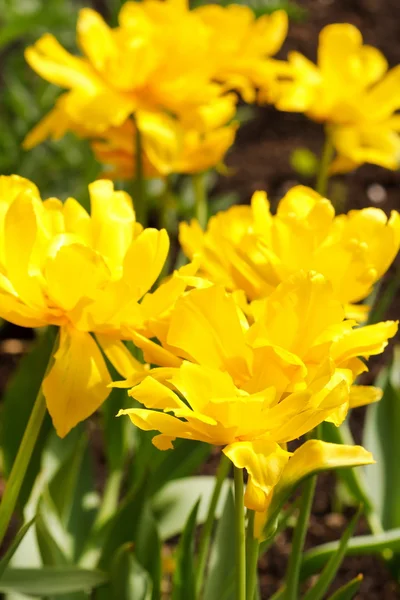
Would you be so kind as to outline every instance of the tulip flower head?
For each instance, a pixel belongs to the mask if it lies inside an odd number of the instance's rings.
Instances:
[[[245,499],[247,507],[260,511],[265,510],[270,493],[278,482],[290,457],[284,444],[301,436],[326,419],[339,423],[344,419],[354,394],[357,404],[378,399],[379,393],[373,388],[350,388],[355,377],[364,367],[359,358],[381,352],[398,327],[393,321],[355,330],[353,322],[345,321],[342,307],[333,294],[330,284],[320,274],[302,272],[283,283],[266,299],[253,324],[249,323],[232,297],[219,285],[191,291],[179,299],[172,312],[166,339],[166,351],[178,359],[177,366],[156,368],[128,393],[145,407],[122,410],[120,414],[128,415],[134,424],[143,430],[160,432],[152,441],[161,450],[169,449],[176,438],[193,439],[224,447],[223,451],[237,467],[247,469],[249,476]],[[160,360],[155,344],[149,341],[144,350],[154,364]]]
[[[392,169],[398,168],[400,160],[399,116],[395,113],[400,107],[400,65],[388,71],[387,61],[381,52],[375,48],[364,44],[360,31],[351,24],[331,24],[320,32],[317,66],[298,52],[290,52],[287,62],[275,62],[276,81],[273,87],[267,79],[267,88],[259,97],[273,103],[280,111],[303,112],[310,118],[326,125],[338,155],[332,166],[332,170],[338,172],[348,171],[366,162]]]
[[[228,290],[243,290],[249,300],[261,299],[272,292],[281,281],[301,269],[314,270],[324,275],[331,283],[337,297],[347,308],[347,314],[362,319],[366,309],[353,304],[368,297],[374,283],[383,276],[396,256],[400,243],[400,214],[394,210],[389,220],[381,209],[373,208],[351,211],[346,215],[336,216],[332,203],[309,188],[298,186],[291,189],[279,203],[276,216],[271,214],[268,200],[265,193],[256,191],[249,206],[235,206],[211,218],[204,233],[196,221],[181,224],[180,239],[183,248],[189,259],[195,255],[199,257],[202,275],[214,282],[223,284]]]
[[[95,139],[105,134],[106,138],[117,128],[123,127],[127,120],[141,111],[159,114],[164,123],[161,128],[178,129],[181,123],[185,131],[185,157],[181,160],[184,169],[198,169],[201,153],[219,148],[211,153],[219,159],[233,136],[234,128],[217,130],[235,114],[237,97],[225,93],[231,90],[239,90],[247,100],[254,101],[256,89],[270,70],[270,56],[278,50],[286,36],[288,15],[282,11],[256,19],[252,11],[244,6],[202,7],[192,11],[184,0],[145,0],[141,2],[125,2],[119,14],[119,25],[111,29],[99,14],[91,9],[80,10],[77,26],[77,40],[83,56],[75,56],[66,51],[51,34],[46,34],[26,50],[26,58],[31,67],[46,80],[67,90],[58,100],[55,107],[34,129],[25,139],[25,147],[29,148],[48,137],[59,138],[68,130]],[[166,124],[170,117],[178,121],[178,125]],[[158,145],[165,143],[161,130]]]
[[[90,185],[91,215],[74,199],[70,198],[64,203],[54,198],[43,201],[35,184],[16,176],[0,178],[0,271],[1,275],[0,317],[23,327],[54,325],[60,327],[60,339],[54,362],[42,385],[49,412],[59,435],[63,436],[80,421],[91,415],[108,396],[111,379],[102,355],[103,351],[122,375],[136,369],[142,373],[145,367],[134,359],[120,340],[128,335],[131,328],[152,335],[149,320],[156,322],[183,290],[184,284],[174,277],[152,295],[147,293],[160,274],[169,249],[169,239],[165,230],[144,229],[136,221],[131,199],[124,191],[114,191],[111,181],[100,180]]]
[[[146,176],[164,177],[172,173],[191,174],[204,171],[221,163],[227,150],[232,146],[237,128],[236,124],[227,125],[203,132],[195,128],[184,128],[181,122],[168,115],[160,113],[147,113],[140,111],[137,115],[136,121],[140,129],[143,149],[143,159]],[[127,121],[120,127],[106,131],[99,140],[92,142],[92,147],[98,160],[108,168],[105,173],[114,179],[131,179],[135,174],[136,153],[133,121]]]

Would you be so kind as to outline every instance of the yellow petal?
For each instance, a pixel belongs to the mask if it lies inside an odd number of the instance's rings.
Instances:
[[[97,333],[96,338],[103,351],[116,370],[124,377],[131,377],[134,373],[145,375],[148,371],[148,366],[141,363],[136,359],[122,342],[104,334]]]
[[[40,252],[38,245],[44,236],[43,227],[44,210],[41,201],[30,190],[26,190],[17,196],[9,208],[5,216],[4,227],[4,249],[7,277],[23,302],[36,308],[45,307],[45,300],[37,273],[36,265],[32,265],[35,247]]]
[[[373,386],[367,386],[353,385],[350,390],[349,407],[353,408],[370,404],[381,400],[383,393],[381,389]]]
[[[197,365],[184,361],[180,368],[170,380],[171,384],[182,394],[194,411],[201,412],[210,400],[217,398],[226,398],[233,397],[237,394],[237,390],[231,378],[227,373]]]
[[[79,301],[95,299],[97,294],[110,279],[110,273],[101,256],[88,247],[78,244],[63,245],[56,252],[54,256],[48,256],[45,266],[45,273],[48,295],[55,304],[67,311],[74,309]]]
[[[171,447],[171,442],[177,438],[192,439],[198,439],[195,432],[188,423],[184,422],[173,416],[160,412],[144,409],[127,409],[120,410],[117,416],[128,415],[134,425],[145,431],[159,431],[163,436],[167,436],[170,441],[166,444],[160,444],[160,438],[155,437],[155,445],[161,449],[167,449]]]
[[[91,204],[91,217],[93,232],[93,248],[104,256],[115,278],[121,277],[123,270],[123,262],[128,249],[132,242],[134,229],[135,217],[131,197],[124,191],[114,191],[114,184],[108,180],[99,180],[89,185],[89,189]]]
[[[352,467],[375,463],[372,454],[360,446],[351,446],[334,444],[316,440],[309,440],[296,450],[284,469],[280,479],[274,490],[271,500],[264,516],[264,523],[271,524],[294,489],[300,482],[304,478],[320,471],[346,467]],[[258,533],[260,536],[263,523],[258,522]]]
[[[179,367],[182,362],[182,359],[153,341],[132,330],[131,335],[132,339],[136,346],[142,350],[144,358],[147,363],[165,367]]]
[[[396,334],[398,327],[398,322],[389,321],[353,329],[333,343],[331,353],[335,361],[340,364],[351,358],[359,356],[368,357],[382,352],[387,345],[388,339],[392,337]]]
[[[129,391],[129,395],[149,409],[168,410],[178,408],[183,409],[187,409],[187,407],[172,390],[167,387],[152,377],[148,376],[136,386]]]
[[[107,65],[107,60],[115,57],[117,49],[114,43],[111,31],[100,14],[93,10],[88,8],[83,8],[79,13],[77,25],[77,34],[78,42],[83,51],[97,70],[102,71]]]
[[[237,308],[233,299],[227,295],[223,288],[219,286],[214,286],[199,290],[193,290],[177,302],[172,317],[167,341],[169,345],[181,349],[196,362],[203,365],[227,370],[232,376],[234,380],[244,377],[248,372],[248,363],[250,359],[249,350],[246,345],[243,331],[241,326]]]
[[[50,82],[65,88],[79,87],[88,91],[93,91],[96,86],[96,77],[95,73],[82,59],[75,57],[64,49],[58,42],[54,36],[50,34],[45,34],[32,46],[27,48],[25,52],[25,57],[30,66],[42,77]]]
[[[99,408],[111,391],[107,387],[111,380],[101,353],[96,343],[89,333],[78,331],[72,328],[60,328],[60,345],[54,356],[55,361],[49,373],[44,380],[43,389],[48,409],[53,421],[54,426],[59,436],[64,437],[78,423],[91,415]]]
[[[290,454],[274,442],[266,440],[256,440],[252,442],[235,442],[225,447],[223,451],[237,468],[245,468],[248,472],[251,479],[251,483],[245,497],[246,506],[254,510],[261,511],[265,509],[268,495],[269,495],[279,480],[287,462],[289,460]]]
[[[138,300],[147,292],[148,292],[160,273],[167,257],[169,248],[169,238],[165,228],[159,231],[155,229],[147,228],[133,241],[129,248],[125,257],[123,269],[123,278],[131,288],[131,293],[134,299]]]

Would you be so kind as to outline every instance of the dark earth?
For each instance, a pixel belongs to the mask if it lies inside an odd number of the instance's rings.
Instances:
[[[220,178],[214,191],[219,193],[236,190],[242,202],[248,202],[253,192],[259,189],[265,189],[273,202],[280,198],[289,187],[296,183],[313,185],[313,180],[302,177],[291,168],[290,160],[294,148],[304,147],[319,155],[323,142],[322,126],[309,121],[301,115],[278,113],[271,107],[256,108],[254,118],[240,128],[236,145],[228,156],[229,177]],[[336,22],[348,22],[357,26],[362,32],[365,42],[379,48],[386,56],[391,67],[400,62],[400,0],[304,0],[296,3],[307,11],[304,20],[291,23],[288,38],[280,54],[283,59],[288,50],[298,50],[315,61],[318,35],[323,26]],[[374,205],[388,213],[400,207],[400,172],[392,172],[378,167],[367,165],[348,175],[333,178],[328,195],[333,199],[339,195],[345,210]],[[356,600],[394,600],[400,598],[400,590],[387,567],[379,557],[346,557],[329,594],[361,573],[365,576]],[[351,515],[351,510],[340,514],[333,509],[335,477],[330,474],[319,477],[310,526],[306,542],[308,548],[330,541],[339,539]],[[273,548],[260,560],[261,598],[266,600],[278,589],[283,579],[290,549],[291,529],[278,536]],[[0,332],[0,394],[3,390],[19,358],[29,348],[30,342],[26,331],[7,324]],[[351,424],[356,441],[360,441],[364,413],[363,409],[354,409]],[[399,297],[396,297],[384,318],[399,318]],[[371,380],[379,369],[381,363],[391,359],[388,354],[373,364]],[[213,474],[216,462],[215,456],[206,466],[203,472]],[[365,520],[361,519],[356,534],[369,533]],[[396,271],[395,265],[385,278],[385,287]],[[91,3],[103,13],[104,3],[100,1]],[[0,495],[4,484],[0,480]]]

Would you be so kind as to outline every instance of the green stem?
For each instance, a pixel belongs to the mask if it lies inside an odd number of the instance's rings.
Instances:
[[[0,506],[0,544],[3,539],[14,511],[30,460],[41,428],[46,412],[46,404],[41,387],[38,393],[26,428],[8,479],[3,497]]]
[[[252,510],[248,510],[248,515],[246,553],[246,586],[247,600],[254,600],[257,582],[257,570],[259,551],[259,540],[254,537],[254,530],[255,512]]]
[[[302,559],[303,548],[308,526],[309,519],[316,485],[316,475],[306,480],[303,488],[298,519],[293,536],[291,552],[288,565],[286,577],[286,587],[285,600],[298,600],[299,596],[299,586],[300,570]]]
[[[243,470],[234,466],[235,511],[236,557],[236,600],[246,600],[246,550],[245,527],[244,496]]]
[[[135,170],[134,168],[135,176],[135,193],[133,197],[137,219],[145,228],[147,226],[148,218],[148,205],[146,191],[146,184],[144,176],[143,157],[143,152],[142,135],[135,121]]]
[[[192,177],[194,191],[195,201],[195,215],[200,225],[204,230],[206,226],[208,218],[208,212],[206,192],[205,185],[205,177],[204,173],[199,173],[197,174],[193,174]]]
[[[221,492],[223,484],[229,473],[231,466],[231,461],[222,453],[216,476],[214,489],[213,492],[208,509],[207,517],[202,529],[199,543],[198,560],[196,578],[196,583],[197,597],[201,598],[205,570],[208,558],[211,535],[215,517],[215,513],[217,505]]]
[[[334,153],[334,148],[331,135],[325,129],[325,140],[320,162],[320,164],[316,184],[316,190],[321,196],[325,196],[327,192],[327,188],[329,177],[329,169]]]

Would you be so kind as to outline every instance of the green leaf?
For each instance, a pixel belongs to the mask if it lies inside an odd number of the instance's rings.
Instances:
[[[359,509],[355,515],[354,515],[342,536],[338,546],[337,552],[330,558],[315,584],[305,595],[303,600],[321,600],[329,588],[336,575],[345,555],[348,543],[355,529],[361,513],[361,509]]]
[[[360,574],[349,582],[342,586],[332,595],[327,600],[352,600],[357,593],[364,577]]]
[[[235,534],[233,525],[234,519],[234,500],[231,488],[227,495],[222,515],[218,522],[214,541],[211,549],[209,561],[208,572],[205,579],[206,583],[205,587],[204,596],[207,600],[235,600]]]
[[[108,578],[107,574],[100,571],[83,569],[76,567],[46,567],[39,569],[7,568],[0,582],[0,592],[6,593],[11,592],[15,592],[37,597],[52,595],[59,595],[81,591],[89,591],[107,582]]]
[[[144,511],[148,496],[148,492],[144,484],[140,489],[128,495],[124,500],[111,521],[90,540],[91,544],[89,550],[96,552],[101,551],[99,559],[98,566],[104,569],[108,568],[116,552],[120,546],[126,543],[135,543],[140,521]]]
[[[197,515],[200,501],[198,500],[192,509],[186,523],[178,546],[176,560],[176,567],[174,572],[173,581],[172,600],[196,600],[196,594],[195,570],[194,559],[194,553]]]
[[[395,552],[400,552],[400,527],[381,534],[358,536],[350,539],[345,552],[346,556],[379,555],[386,550]],[[339,548],[340,542],[330,542],[316,547],[306,552],[303,558],[301,570],[301,578],[304,579],[320,570],[332,556],[336,554]]]
[[[400,479],[398,475],[398,466],[400,462],[400,387],[396,378],[400,372],[400,346],[396,346],[393,363],[380,377],[377,383],[381,385],[384,393],[381,401],[368,407],[364,434],[363,445],[371,451],[377,463],[366,468],[366,479],[369,491],[384,528],[389,530],[400,526]]]
[[[4,462],[3,466],[5,478],[9,476],[33,406],[49,361],[56,337],[56,328],[50,326],[38,339],[30,353],[23,357],[12,377],[3,396],[3,403],[1,417],[1,442]],[[20,507],[24,506],[29,496],[40,468],[40,463],[44,445],[52,426],[50,416],[46,414],[21,490],[19,498]]]
[[[157,522],[161,540],[166,540],[180,533],[184,524],[189,516],[190,508],[198,499],[200,502],[197,519],[199,524],[203,523],[206,519],[209,503],[214,489],[215,481],[215,477],[207,476],[194,476],[176,480],[169,483],[155,495],[152,501],[153,511]],[[216,519],[221,515],[230,485],[229,481],[225,481],[223,485],[216,511]]]
[[[105,593],[108,595],[99,594],[109,600],[130,600],[134,598],[136,600],[151,600],[152,594],[152,583],[148,573],[135,559],[133,555],[133,544],[125,544],[117,551],[111,567],[111,574],[110,589]]]
[[[33,518],[22,526],[14,538],[10,545],[5,554],[0,561],[0,581],[3,574],[14,554],[28,531],[36,519]]]
[[[161,452],[157,451],[160,460],[157,467],[152,474],[152,482],[150,488],[152,494],[164,486],[167,482],[191,475],[198,467],[202,465],[211,452],[211,448],[210,444],[188,440],[177,440],[174,444],[175,446],[173,451],[165,452]]]
[[[135,556],[140,564],[146,571],[150,575],[152,583],[152,600],[158,600],[161,596],[161,580],[162,574],[161,551],[161,543],[156,522],[148,504],[146,504],[141,515],[135,540]]]
[[[50,507],[48,502],[42,499],[40,503],[36,519],[36,536],[42,560],[45,566],[59,566],[68,564],[68,559],[62,544],[65,533],[62,528],[61,524],[58,520],[58,516],[55,514],[54,507]],[[53,534],[56,533],[58,539],[57,542]],[[60,535],[57,534],[61,531]]]

